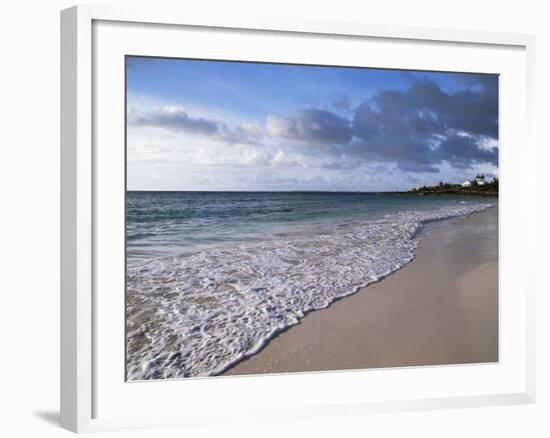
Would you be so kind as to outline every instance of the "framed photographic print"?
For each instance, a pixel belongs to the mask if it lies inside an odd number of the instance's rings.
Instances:
[[[529,259],[535,239],[534,178],[535,147],[532,138],[534,40],[533,36],[351,24],[265,20],[234,23],[170,13],[79,7],[62,11],[62,427],[77,431],[198,424],[290,415],[301,416],[534,402],[534,277]]]

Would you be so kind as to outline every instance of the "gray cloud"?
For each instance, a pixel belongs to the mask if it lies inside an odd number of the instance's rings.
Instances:
[[[267,126],[267,131],[271,136],[291,140],[310,143],[344,144],[349,142],[352,137],[352,133],[350,122],[345,118],[339,116],[329,111],[318,109],[306,109],[298,112],[295,116],[289,117],[269,116]]]
[[[182,107],[176,106],[164,107],[155,108],[149,112],[140,114],[130,117],[129,121],[131,125],[140,126],[147,126],[160,127],[176,131],[182,131],[194,134],[199,134],[211,136],[216,134],[222,130],[222,124],[218,122],[201,118],[195,118],[191,117],[184,111]]]
[[[153,127],[162,128],[176,132],[181,132],[208,137],[218,140],[230,143],[244,143],[257,144],[257,139],[258,135],[253,126],[244,127],[240,126],[232,128],[221,122],[214,120],[203,118],[192,117],[180,106],[168,106],[166,107],[158,107],[143,113],[130,114],[128,122],[131,126],[140,127]]]
[[[413,81],[410,88],[404,91],[386,90],[378,92],[371,101],[360,104],[356,110],[352,124],[355,140],[350,146],[350,152],[355,156],[396,163],[401,170],[412,172],[435,172],[439,163],[446,161],[456,168],[469,168],[476,164],[485,163],[498,164],[498,152],[496,147],[490,150],[479,147],[480,141],[485,138],[498,139],[498,92],[497,77],[477,76],[469,81],[468,87],[454,93],[446,93],[434,82],[426,79]]]
[[[470,168],[472,164],[489,163],[494,165],[498,165],[498,153],[497,148],[485,149],[480,149],[474,137],[453,135],[443,140],[437,152],[440,158],[450,163],[455,167],[462,168]]]
[[[347,94],[343,93],[337,95],[333,101],[332,106],[337,109],[342,110],[348,111],[352,109],[352,103],[350,98]]]

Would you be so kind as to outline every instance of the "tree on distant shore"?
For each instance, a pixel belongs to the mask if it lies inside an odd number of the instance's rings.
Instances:
[[[429,186],[424,185],[411,189],[410,191],[422,194],[468,194],[498,195],[499,182],[497,177],[491,178],[487,177],[483,174],[477,174],[475,178],[470,181],[471,185],[469,186],[462,186],[462,184],[456,184],[440,181],[437,185]],[[478,184],[478,181],[483,181],[483,184]]]

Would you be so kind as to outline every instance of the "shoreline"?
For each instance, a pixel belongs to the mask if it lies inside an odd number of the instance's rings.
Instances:
[[[239,362],[220,375],[234,375],[413,366],[494,362],[498,361],[498,204],[486,210],[463,217],[425,224],[420,232],[420,244],[413,261],[387,277],[333,303],[327,308],[311,312],[295,325],[277,335],[259,352]]]

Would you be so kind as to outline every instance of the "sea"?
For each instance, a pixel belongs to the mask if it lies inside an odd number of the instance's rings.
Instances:
[[[126,344],[127,380],[138,380],[216,376],[245,358],[258,352],[277,334],[298,323],[307,313],[321,308],[393,273],[411,261],[420,242],[422,226],[426,223],[464,216],[490,207],[496,199],[461,195],[423,196],[408,194],[309,192],[146,192],[128,191],[126,203]]]

